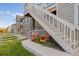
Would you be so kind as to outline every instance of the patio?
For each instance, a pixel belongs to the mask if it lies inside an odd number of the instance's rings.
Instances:
[[[27,39],[29,40],[23,40],[22,42],[22,46],[26,49],[33,53],[34,54],[38,56],[71,56],[69,53],[58,50],[57,50],[53,48],[47,47],[39,44],[31,41],[31,39]]]

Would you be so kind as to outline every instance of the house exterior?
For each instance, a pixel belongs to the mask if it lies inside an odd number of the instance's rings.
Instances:
[[[6,30],[7,28],[8,33],[17,34],[17,30],[16,32],[17,29],[16,24],[12,24],[12,25],[7,27]]]
[[[77,3],[57,3],[59,4],[55,3],[45,3],[47,4],[38,3],[37,5],[49,11],[50,12],[55,14],[60,17],[64,19],[67,19],[65,20],[73,24],[78,26],[79,21],[78,14],[79,8],[79,4]]]
[[[73,3],[42,3],[44,4],[40,3],[34,4],[32,3],[28,4],[30,3],[26,3],[24,6],[24,16],[22,17],[17,16],[16,19],[17,26],[18,32],[22,32],[27,33],[30,31],[37,30],[43,30],[47,31],[56,42],[67,52],[73,55],[79,55],[79,26],[78,28],[79,22],[79,16],[78,18],[79,12],[79,4],[75,3],[77,4]],[[23,27],[22,28],[19,26],[19,22]],[[22,21],[22,25],[20,21],[20,19]]]
[[[11,33],[11,28],[13,27],[9,26],[5,29],[7,29],[8,33]]]
[[[22,23],[26,25],[24,27],[26,31],[26,33],[31,30],[31,31],[34,30],[42,30],[43,29],[40,24],[36,21],[35,20],[29,13],[26,15],[24,15],[24,23]]]
[[[19,34],[23,34],[23,16],[19,15],[16,15],[16,21],[17,33]]]

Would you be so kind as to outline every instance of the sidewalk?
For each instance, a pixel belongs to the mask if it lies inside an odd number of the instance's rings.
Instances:
[[[30,41],[30,39],[22,41],[22,46],[30,51],[34,54],[38,56],[69,56],[71,55],[67,53],[59,50],[56,50],[56,49],[43,46],[34,42]]]

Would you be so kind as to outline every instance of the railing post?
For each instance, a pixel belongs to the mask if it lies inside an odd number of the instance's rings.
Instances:
[[[47,21],[47,14],[46,15],[45,14],[46,18],[45,20]]]
[[[77,46],[79,46],[79,30],[77,30]]]
[[[78,47],[79,45],[79,29],[78,31]]]
[[[57,31],[58,29],[58,19],[57,21]]]
[[[77,48],[78,44],[78,31],[79,30],[75,29],[75,48]]]
[[[72,45],[72,30],[70,28],[70,48]]]
[[[49,17],[49,23],[51,23],[50,16]]]
[[[59,34],[60,32],[60,21],[58,27],[59,25]]]
[[[65,40],[66,35],[66,26],[64,24],[64,42],[66,39]]]
[[[74,49],[76,48],[75,44],[76,46],[76,40],[75,42],[76,34],[75,36],[76,30],[74,30]]]

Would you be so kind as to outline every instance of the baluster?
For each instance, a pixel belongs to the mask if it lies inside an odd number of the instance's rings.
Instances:
[[[78,48],[79,40],[79,30],[77,30],[77,46]]]
[[[69,45],[69,34],[70,36],[69,30],[69,26],[67,29],[67,42]]]
[[[44,20],[44,12],[42,12],[42,20]]]
[[[42,20],[42,13],[40,9],[39,13],[40,11],[40,18],[38,18]]]
[[[41,19],[41,11],[39,9],[40,14],[39,12],[39,19]]]
[[[39,12],[38,17],[41,21],[40,16],[40,12],[39,14],[40,10],[38,10],[38,14]]]
[[[57,21],[57,31],[58,29],[58,19]]]
[[[72,30],[71,33],[71,48],[74,49],[74,30]]]
[[[61,22],[61,29],[60,34],[62,40],[62,31],[63,33],[62,29],[63,25]]]
[[[44,12],[42,12],[42,20],[44,20]]]
[[[64,25],[64,40],[66,43],[66,25]]]
[[[49,17],[49,23],[51,23],[50,16]]]
[[[68,31],[67,33],[68,30],[66,25],[66,44],[67,42],[68,37],[67,39],[67,35]]]
[[[44,13],[44,21],[46,21],[46,13]]]
[[[43,12],[40,10],[41,13],[40,14],[41,18],[40,16],[41,21],[43,18]]]
[[[57,19],[55,19],[55,26],[57,29]]]
[[[45,20],[47,21],[47,14],[46,15],[45,14],[46,18]]]
[[[78,31],[78,47],[79,45],[79,29]]]
[[[64,23],[63,25],[63,29],[62,27],[63,31],[63,41],[64,39],[64,31],[65,33],[64,28]]]
[[[52,19],[52,24],[54,28],[54,16]]]
[[[61,34],[61,22],[59,22],[59,34]],[[61,36],[60,35],[60,37],[61,37]]]
[[[60,31],[60,21],[58,26],[59,28],[59,33]]]
[[[50,15],[50,22],[52,25],[52,17]]]
[[[70,44],[70,28],[68,26],[68,44]]]
[[[37,15],[36,15],[39,19],[39,11],[37,9]]]
[[[70,28],[70,48],[72,45],[72,30]]]
[[[76,47],[77,49],[78,41],[77,43],[78,39],[78,37],[77,28],[75,34],[76,38],[75,36]]]
[[[76,30],[74,30],[74,50],[76,47],[76,40],[75,42],[76,34],[75,36]]]
[[[54,19],[54,28],[55,26],[55,17]]]
[[[49,23],[49,15],[47,13],[47,20]]]
[[[35,11],[37,17],[39,18],[39,11],[38,9],[36,13]]]
[[[60,23],[60,34],[61,32],[61,21]]]

